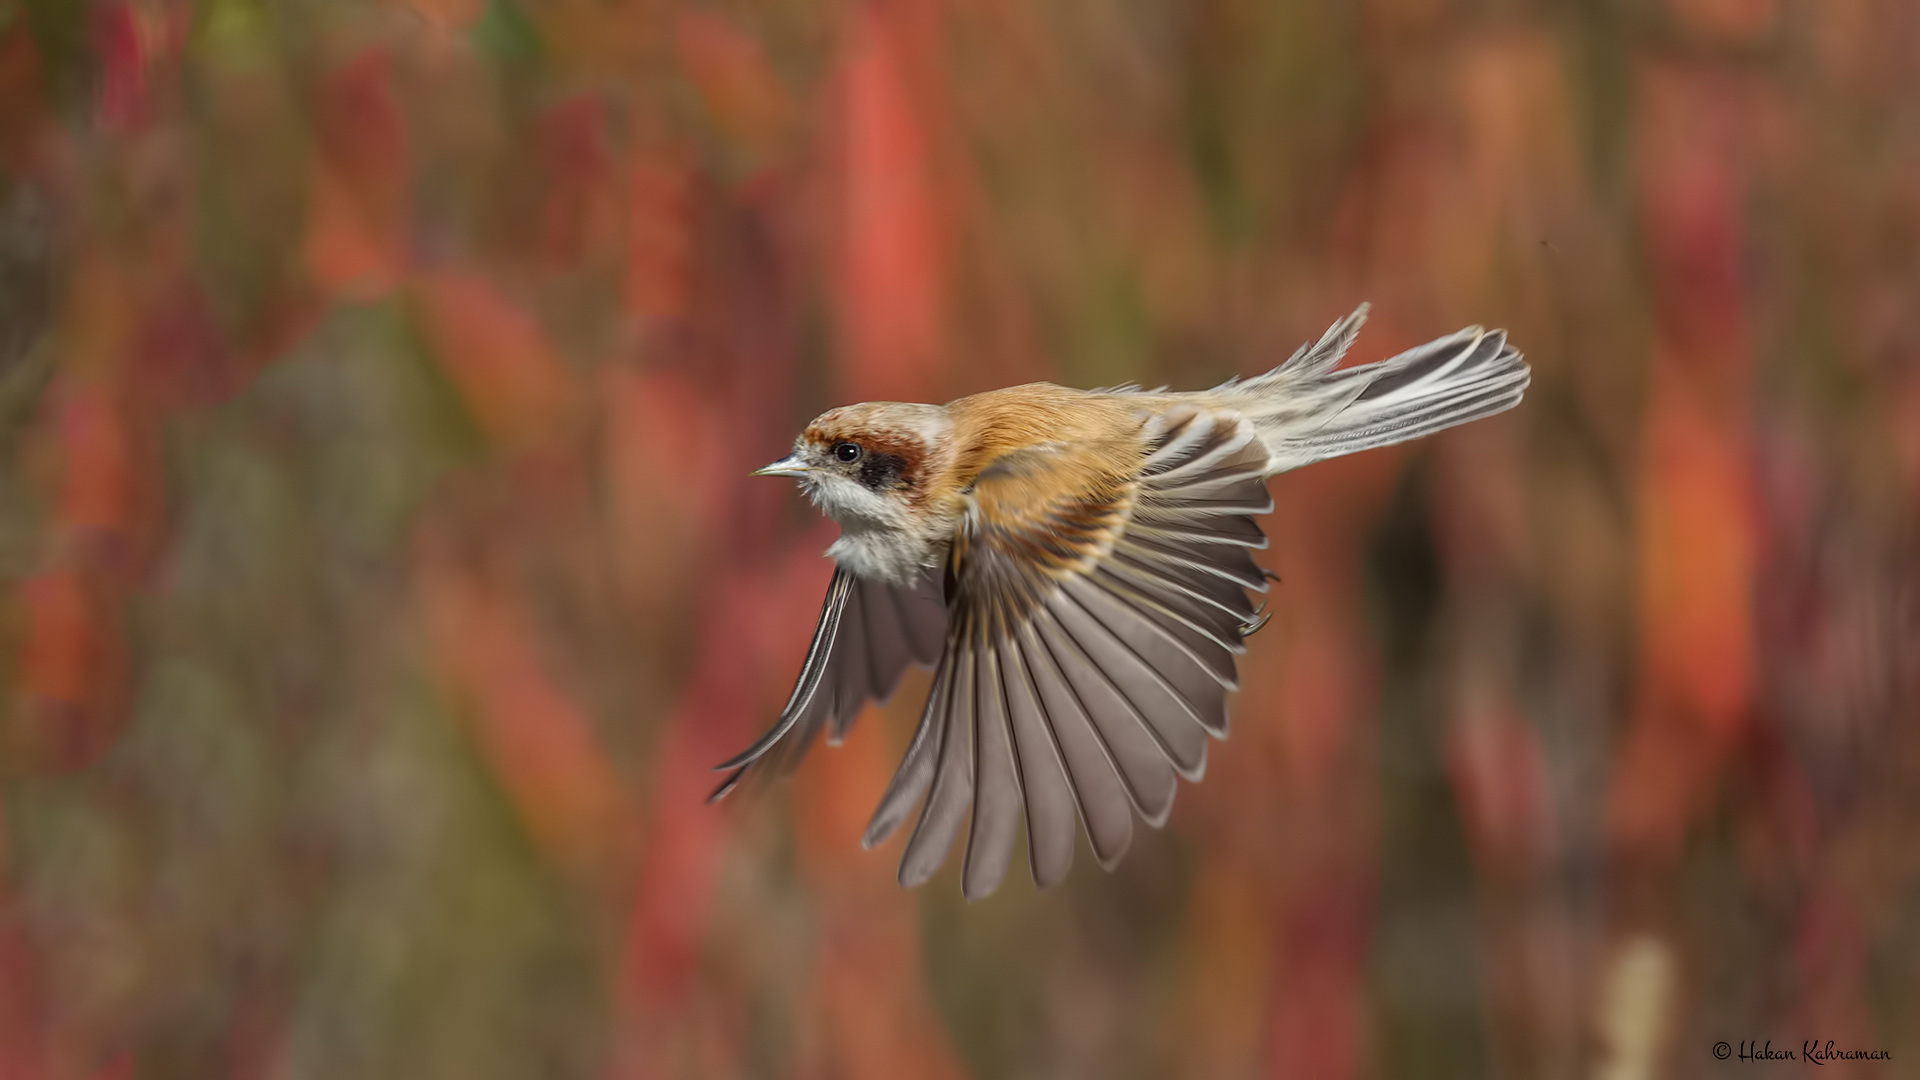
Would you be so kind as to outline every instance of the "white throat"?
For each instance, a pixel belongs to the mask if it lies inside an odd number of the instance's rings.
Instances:
[[[813,477],[802,483],[806,494],[818,507],[842,527],[842,536],[831,545],[826,554],[858,577],[898,584],[912,583],[930,564],[935,553],[910,511],[897,497],[870,490],[848,477],[827,475]]]

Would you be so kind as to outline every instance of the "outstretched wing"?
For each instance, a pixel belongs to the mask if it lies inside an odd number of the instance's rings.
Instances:
[[[729,773],[709,797],[710,803],[727,795],[751,771],[782,772],[797,763],[823,727],[830,743],[838,743],[867,700],[887,701],[911,662],[930,667],[940,656],[946,634],[946,614],[937,578],[930,576],[908,588],[855,577],[844,569],[836,568],[823,603],[820,619],[792,694],[775,723],[750,748],[716,768]]]
[[[1253,426],[1234,413],[1184,409],[1149,422],[1144,450],[1124,472],[1088,459],[1095,455],[1070,445],[1009,453],[982,473],[950,559],[946,587],[951,629],[920,726],[863,839],[869,847],[890,835],[926,796],[899,870],[902,884],[920,884],[942,865],[972,808],[962,887],[970,899],[991,892],[1004,876],[1024,812],[1032,874],[1042,888],[1063,879],[1071,865],[1079,820],[1101,865],[1114,866],[1131,841],[1133,813],[1158,827],[1170,812],[1178,776],[1196,780],[1204,770],[1207,737],[1227,734],[1226,694],[1235,687],[1235,657],[1261,621],[1247,590],[1265,592],[1267,578],[1248,552],[1267,543],[1253,517],[1273,507],[1264,483],[1267,453]]]

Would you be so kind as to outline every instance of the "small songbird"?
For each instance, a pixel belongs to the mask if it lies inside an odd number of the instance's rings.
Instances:
[[[1082,824],[1097,862],[1111,870],[1130,844],[1135,814],[1155,828],[1167,821],[1179,777],[1200,779],[1209,739],[1227,736],[1227,699],[1246,640],[1265,620],[1247,592],[1265,592],[1269,578],[1249,554],[1267,542],[1254,518],[1273,509],[1267,479],[1314,461],[1415,438],[1508,409],[1520,402],[1531,372],[1502,332],[1470,328],[1376,363],[1335,370],[1366,318],[1365,304],[1271,372],[1204,391],[1074,390],[1040,382],[977,394],[944,405],[868,402],[824,412],[797,439],[791,454],[754,474],[791,477],[843,530],[827,552],[837,565],[796,686],[775,724],[747,750],[717,768],[730,773],[711,797],[720,799],[752,771],[789,768],[822,730],[836,743],[868,700],[886,700],[912,661],[936,670],[920,723],[862,841],[869,848],[887,838],[922,803],[898,871],[903,886],[924,883],[946,859],[963,822],[970,820],[961,884],[968,899],[987,895],[1003,879],[1024,815],[1031,874],[1042,889],[1065,878]]]

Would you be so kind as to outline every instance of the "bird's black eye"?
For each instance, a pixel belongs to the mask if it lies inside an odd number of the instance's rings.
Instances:
[[[842,442],[835,445],[832,451],[836,459],[843,463],[852,463],[858,461],[862,455],[862,450],[860,446],[851,442]]]

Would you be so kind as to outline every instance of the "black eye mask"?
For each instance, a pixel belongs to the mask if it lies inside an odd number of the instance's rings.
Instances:
[[[899,455],[869,451],[861,464],[858,473],[858,481],[870,490],[879,491],[897,486],[906,471],[906,460]]]

